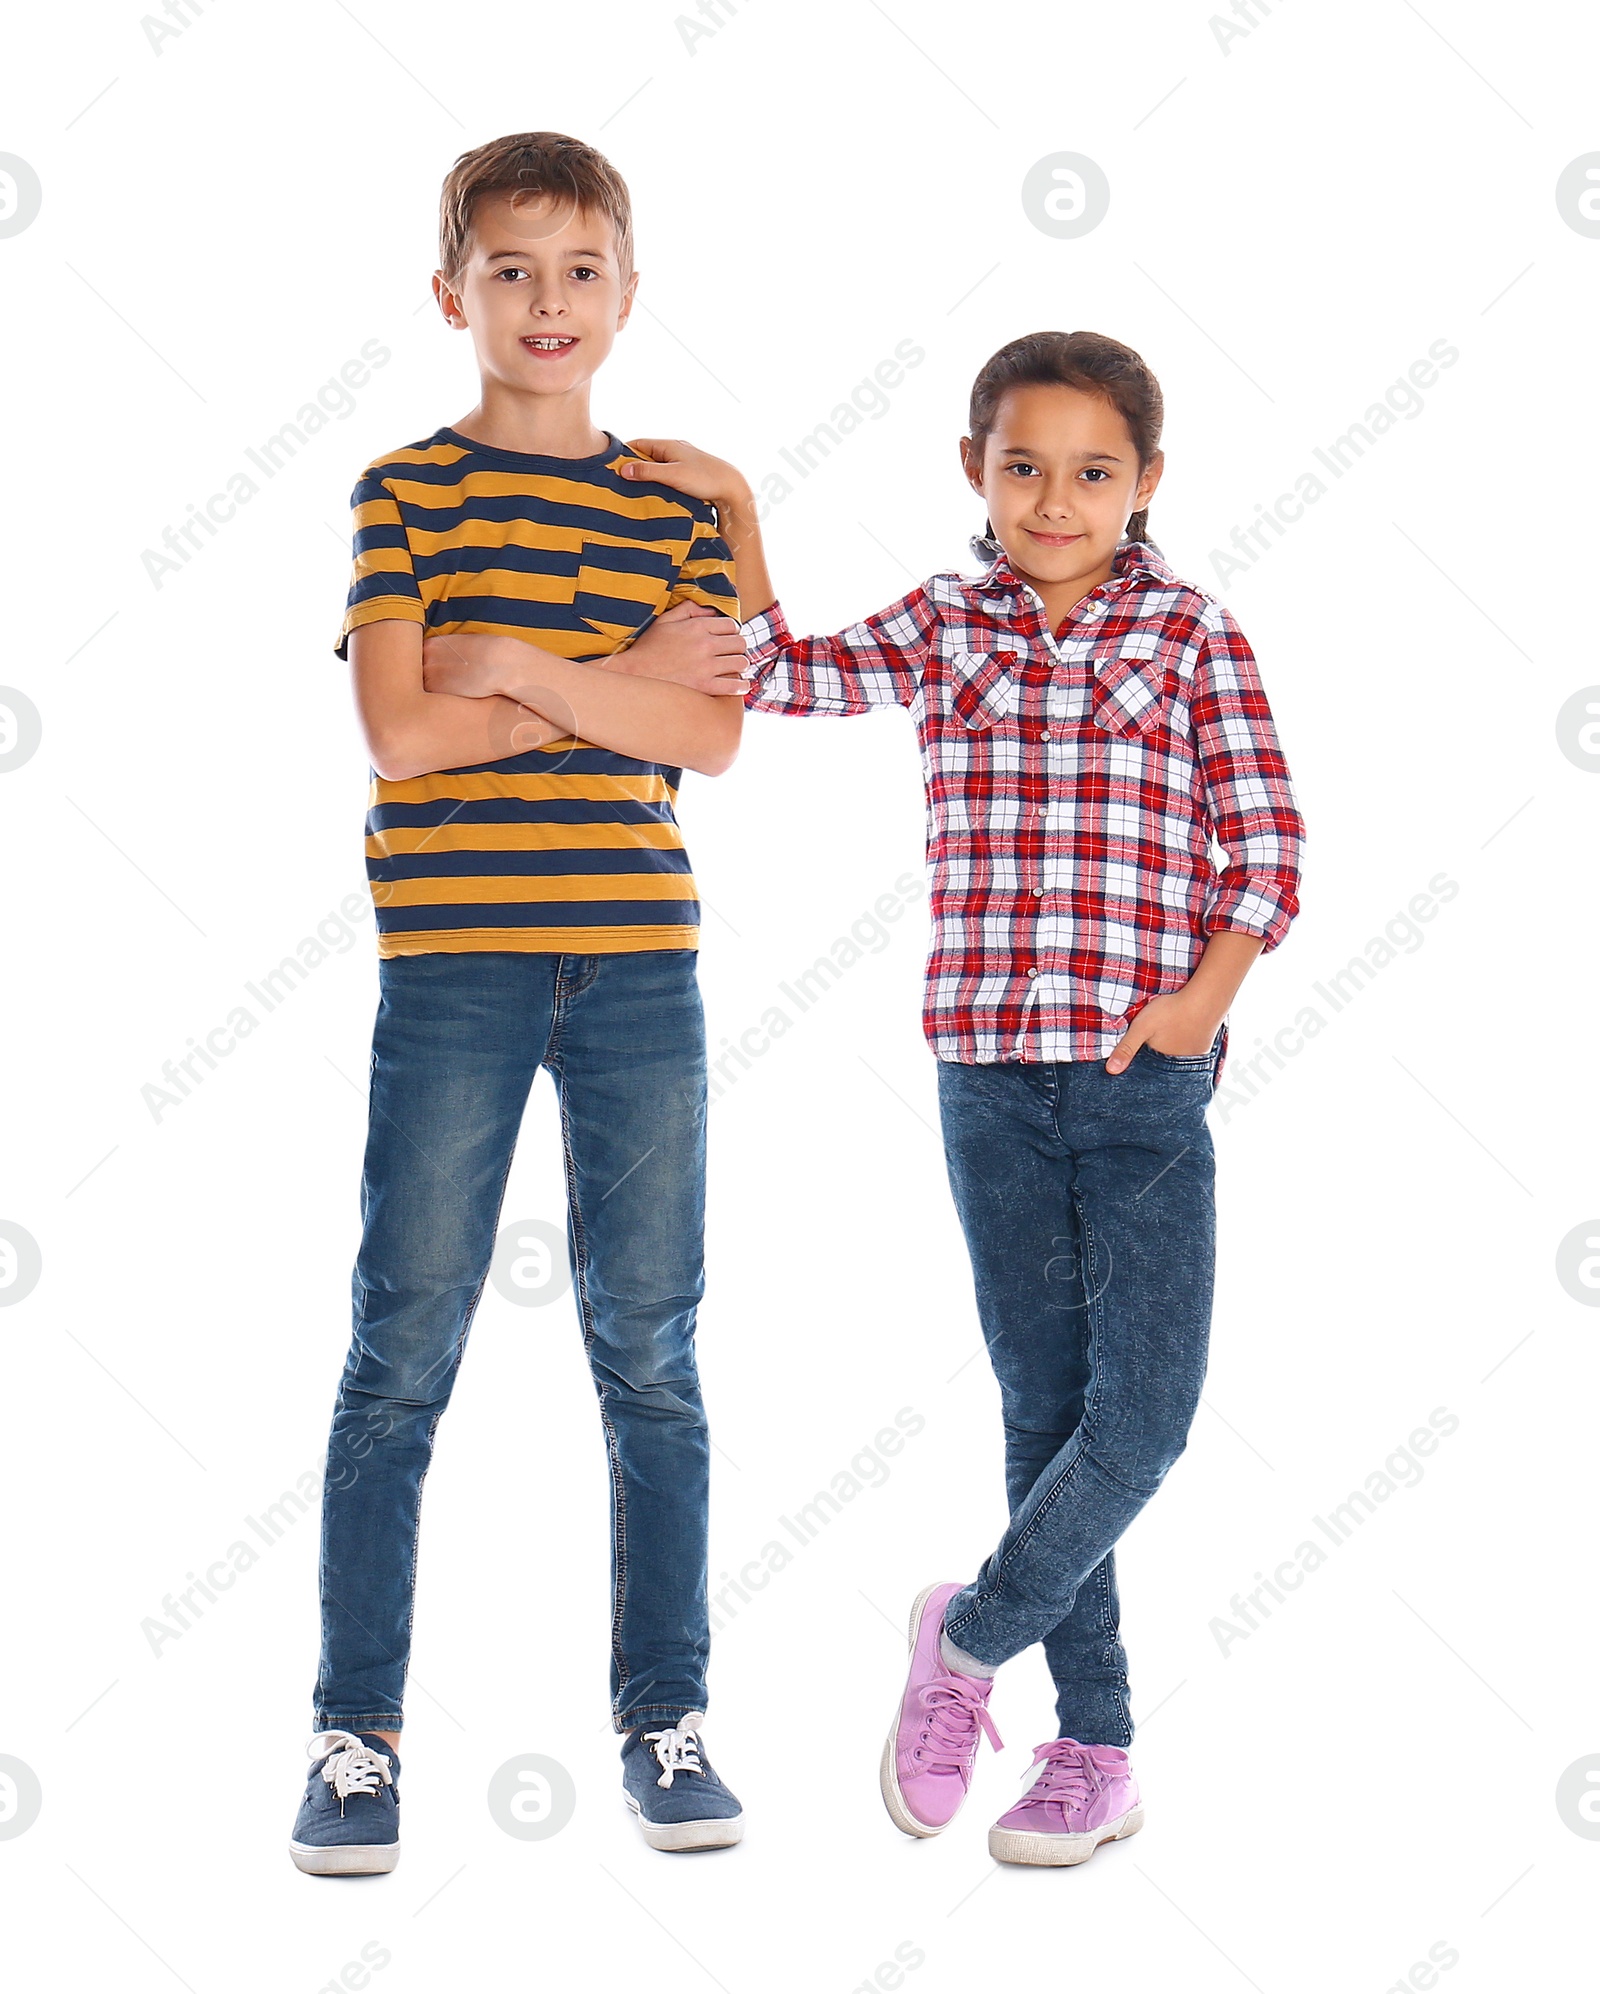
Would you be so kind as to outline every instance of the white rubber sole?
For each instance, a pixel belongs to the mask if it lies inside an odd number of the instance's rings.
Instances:
[[[683,1852],[732,1846],[742,1841],[744,1829],[743,1813],[733,1817],[666,1824],[651,1823],[644,1818],[640,1805],[625,1788],[622,1795],[625,1804],[634,1815],[649,1847],[668,1852]]]
[[[897,1741],[905,1693],[902,1689],[880,1763],[880,1792],[891,1819],[901,1831],[914,1838],[930,1838],[943,1832],[943,1827],[923,1823],[910,1810],[899,1787],[897,1771]],[[917,1633],[926,1603],[941,1582],[936,1582],[920,1591],[913,1604],[908,1627],[908,1654],[914,1652]]]
[[[321,1847],[290,1841],[289,1850],[297,1870],[310,1875],[360,1875],[389,1873],[397,1866],[400,1855],[399,1844]]]
[[[1125,1839],[1138,1832],[1144,1824],[1143,1807],[1138,1807],[1094,1830],[1076,1834],[1042,1834],[991,1827],[988,1838],[989,1852],[994,1859],[1007,1863],[1038,1866],[1071,1866],[1087,1860],[1101,1844]]]

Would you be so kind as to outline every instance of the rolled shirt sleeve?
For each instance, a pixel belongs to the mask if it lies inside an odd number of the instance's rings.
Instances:
[[[743,625],[749,652],[747,706],[751,709],[791,715],[860,715],[879,708],[910,705],[918,689],[938,619],[924,587],[919,587],[888,608],[832,636],[795,638],[788,627],[780,603],[775,603]]]
[[[1210,603],[1191,692],[1191,714],[1205,811],[1211,832],[1226,857],[1202,915],[1205,934],[1230,930],[1260,935],[1268,952],[1282,941],[1299,908],[1298,889],[1305,829],[1253,652],[1230,612],[1222,604]]]

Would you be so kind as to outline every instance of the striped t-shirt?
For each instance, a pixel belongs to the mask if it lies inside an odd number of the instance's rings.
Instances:
[[[353,491],[354,571],[337,652],[345,657],[351,630],[381,620],[415,621],[428,633],[516,634],[566,659],[588,661],[615,654],[665,609],[692,600],[738,618],[731,554],[718,533],[713,508],[666,486],[623,479],[615,466],[636,454],[609,432],[603,452],[581,460],[496,449],[446,429],[370,464]],[[396,782],[373,776],[365,842],[381,956],[494,951],[606,953],[696,947],[700,906],[673,808],[682,770],[611,752],[570,737],[518,755]]]

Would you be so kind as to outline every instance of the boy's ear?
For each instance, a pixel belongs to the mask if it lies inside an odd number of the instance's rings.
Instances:
[[[616,329],[621,330],[628,322],[636,292],[640,273],[636,269],[631,274],[623,290]]]
[[[459,295],[442,271],[436,270],[431,280],[433,293],[443,316],[453,329],[464,329],[467,323]]]
[[[974,449],[971,438],[965,436],[960,439],[959,447],[963,470],[972,489],[979,495],[983,495],[982,457]]]

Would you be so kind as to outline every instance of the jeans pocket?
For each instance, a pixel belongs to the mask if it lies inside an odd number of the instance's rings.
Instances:
[[[1221,1047],[1223,1029],[1220,1025],[1211,1045],[1204,1053],[1192,1055],[1174,1055],[1161,1051],[1147,1042],[1139,1048],[1140,1054],[1149,1054],[1153,1061],[1175,1070],[1210,1073],[1215,1084],[1218,1060]]]

